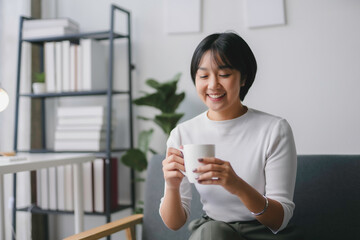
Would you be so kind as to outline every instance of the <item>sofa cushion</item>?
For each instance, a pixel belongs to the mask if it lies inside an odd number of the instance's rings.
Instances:
[[[312,240],[327,239],[360,239],[360,174],[360,155],[300,155],[298,158],[298,166],[294,200],[296,206],[293,217],[291,221],[303,229],[306,239]]]
[[[360,239],[360,233],[358,230],[360,226],[360,155],[299,155],[298,162],[297,177],[294,196],[294,201],[296,205],[293,218],[290,222],[301,228],[305,235],[305,240],[336,239]],[[162,221],[159,215],[159,205],[164,189],[164,182],[161,163],[164,156],[156,155],[151,160],[147,174],[145,194],[144,222],[143,227],[143,240],[181,240],[188,239],[189,235],[187,228],[188,223],[193,219],[198,218],[202,215],[202,208],[197,191],[193,187],[193,197],[191,209],[192,213],[190,218],[186,225],[177,231],[172,231],[167,228]]]

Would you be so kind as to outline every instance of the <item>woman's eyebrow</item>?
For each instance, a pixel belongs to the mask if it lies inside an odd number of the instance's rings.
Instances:
[[[228,65],[221,65],[223,66],[218,66],[219,69],[232,69],[232,67]]]
[[[203,67],[198,67],[198,70],[205,70],[203,71],[209,70],[207,68]]]
[[[218,69],[222,70],[225,69],[232,69],[232,67],[228,65],[220,65],[222,66],[218,66]],[[198,67],[198,70],[202,70],[206,71],[209,69],[205,67]]]

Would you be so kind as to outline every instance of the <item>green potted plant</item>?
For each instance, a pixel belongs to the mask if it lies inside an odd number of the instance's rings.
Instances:
[[[43,72],[39,73],[34,73],[34,82],[33,80],[32,87],[33,91],[35,94],[42,93],[46,92],[45,79],[45,73]]]
[[[150,117],[138,116],[138,119],[148,121],[152,121],[161,128],[164,133],[168,136],[173,128],[175,127],[184,114],[175,112],[185,97],[185,92],[177,93],[177,84],[182,73],[177,73],[171,80],[161,83],[154,79],[147,79],[145,83],[156,91],[152,93],[145,92],[145,95],[133,100],[133,103],[139,106],[146,106],[155,108],[161,111],[152,118]],[[147,168],[147,159],[148,151],[156,155],[156,151],[152,150],[149,145],[154,129],[144,130],[139,133],[137,148],[131,149],[129,150],[122,156],[121,161],[127,166],[134,169],[135,171],[142,172]],[[142,212],[142,208],[138,208],[136,212]],[[142,179],[137,179],[141,181]]]

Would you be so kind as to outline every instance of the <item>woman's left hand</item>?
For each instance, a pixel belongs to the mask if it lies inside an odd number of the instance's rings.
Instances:
[[[197,180],[200,184],[209,185],[220,185],[224,187],[228,191],[233,194],[236,194],[239,190],[239,186],[242,182],[242,180],[235,172],[229,162],[221,160],[217,158],[211,157],[203,158],[198,160],[204,165],[197,168],[194,172],[201,174]]]

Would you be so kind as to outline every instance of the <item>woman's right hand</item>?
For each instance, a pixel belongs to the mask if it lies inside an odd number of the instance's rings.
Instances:
[[[180,185],[181,182],[184,176],[180,171],[180,170],[184,172],[185,172],[184,161],[183,156],[181,151],[175,148],[168,148],[166,158],[164,159],[162,163],[163,167],[164,178],[166,182],[166,185],[168,189],[179,189]]]

